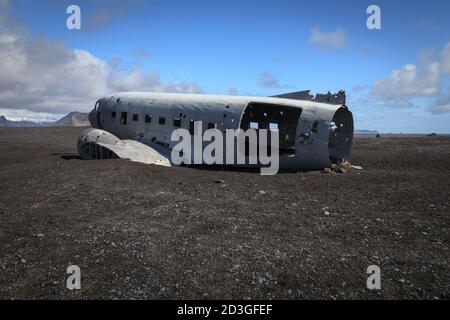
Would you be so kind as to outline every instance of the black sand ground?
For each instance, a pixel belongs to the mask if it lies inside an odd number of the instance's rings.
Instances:
[[[419,138],[356,138],[351,161],[365,169],[344,174],[306,173],[285,173],[274,176],[261,176],[257,173],[156,167],[121,160],[85,161],[77,158],[75,142],[81,128],[0,128],[0,298],[56,298],[243,298],[260,299],[273,298],[290,299],[317,298],[334,299],[369,298],[450,298],[450,199],[450,138],[435,137]],[[80,265],[82,274],[82,289],[74,292],[66,289],[66,267],[72,264]],[[367,266],[380,265],[382,286],[380,292],[366,289]],[[328,207],[329,215],[324,214],[323,207]]]

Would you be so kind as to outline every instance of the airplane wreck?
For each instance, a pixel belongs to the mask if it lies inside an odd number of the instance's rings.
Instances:
[[[311,170],[327,168],[334,164],[338,164],[348,159],[352,147],[354,126],[352,114],[346,105],[345,92],[311,95],[308,90],[269,97],[229,96],[190,94],[128,92],[115,94],[98,100],[89,116],[92,128],[82,133],[78,140],[78,151],[83,159],[126,159],[143,163],[170,166],[176,165],[171,158],[171,153],[178,142],[171,139],[172,131],[185,128],[194,139],[196,123],[201,122],[203,131],[213,129],[223,132],[230,129],[237,130],[253,129],[257,131],[266,130],[277,134],[279,166],[282,169],[299,170]],[[255,142],[258,149],[270,147],[270,142],[261,143],[259,139]],[[185,163],[194,163],[192,154]],[[250,147],[247,142],[245,153],[246,157]],[[253,166],[247,163],[242,166]]]

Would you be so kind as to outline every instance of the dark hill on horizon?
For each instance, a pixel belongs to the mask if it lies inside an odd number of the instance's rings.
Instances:
[[[51,124],[53,126],[73,126],[77,127],[82,126],[90,126],[89,119],[89,114],[87,113],[76,112],[72,112],[67,115],[59,120]]]

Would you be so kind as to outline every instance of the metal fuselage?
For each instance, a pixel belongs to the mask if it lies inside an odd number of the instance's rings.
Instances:
[[[150,145],[156,143],[170,149],[179,142],[171,140],[171,134],[175,129],[182,128],[192,131],[194,121],[202,121],[203,131],[213,127],[223,132],[227,129],[266,129],[279,131],[280,159],[280,169],[321,169],[330,166],[332,162],[338,162],[349,157],[353,138],[353,119],[352,114],[345,105],[335,105],[308,101],[268,97],[225,96],[188,94],[126,92],[99,99],[89,116],[92,127],[107,131],[122,139],[131,139]]]

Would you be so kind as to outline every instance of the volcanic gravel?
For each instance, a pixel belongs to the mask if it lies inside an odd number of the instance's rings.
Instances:
[[[262,176],[258,173],[220,168],[159,167],[122,160],[81,160],[76,151],[76,139],[84,128],[0,128],[0,299],[326,299],[450,299],[450,214],[450,137],[356,137],[350,161],[364,170],[349,169],[346,173],[300,172],[282,172],[275,176]],[[81,268],[81,290],[68,290],[66,268],[74,264]],[[366,285],[367,267],[377,265],[381,270],[381,290],[369,290]]]

